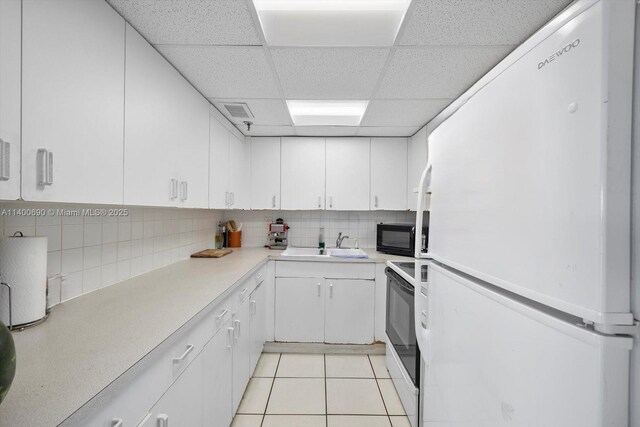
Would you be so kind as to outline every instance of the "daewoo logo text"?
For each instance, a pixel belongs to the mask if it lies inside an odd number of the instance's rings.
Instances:
[[[555,60],[559,58],[563,55],[569,53],[573,49],[577,48],[581,42],[579,38],[566,45],[561,49],[555,52],[547,58],[542,61],[538,63],[538,71],[544,67]]]

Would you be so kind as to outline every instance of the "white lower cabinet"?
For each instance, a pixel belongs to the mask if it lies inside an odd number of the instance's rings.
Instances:
[[[324,286],[325,280],[321,278],[276,278],[275,291],[275,341],[302,342],[324,342]]]
[[[232,412],[235,413],[239,405],[245,389],[249,381],[251,375],[250,364],[251,344],[250,327],[250,304],[247,298],[239,307],[232,317],[233,337],[233,350],[232,348],[233,359],[232,380],[233,388],[232,392],[233,400]]]
[[[203,426],[210,427],[228,427],[233,417],[232,404],[232,395],[233,329],[229,320],[224,326],[211,340],[205,347],[202,353],[204,390],[203,397]]]
[[[367,344],[374,342],[374,281],[368,280],[358,280],[326,279],[325,308],[325,342],[332,343]]]
[[[266,286],[263,282],[252,292],[249,299],[251,312],[250,334],[251,338],[250,361],[250,372],[254,371],[263,349],[267,336],[267,309]]]

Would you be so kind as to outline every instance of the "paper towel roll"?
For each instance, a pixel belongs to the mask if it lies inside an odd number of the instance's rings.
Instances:
[[[47,237],[6,237],[0,239],[0,280],[10,285],[12,289],[12,320],[14,326],[32,322],[42,319],[46,313],[47,250]],[[9,326],[9,305],[8,290],[4,286],[0,288],[0,320]]]

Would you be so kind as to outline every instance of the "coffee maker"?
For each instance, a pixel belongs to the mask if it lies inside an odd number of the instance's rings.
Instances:
[[[270,224],[269,227],[268,242],[266,246],[271,249],[278,250],[283,250],[287,248],[288,242],[288,231],[290,227],[286,224],[282,218],[278,218],[275,222]]]

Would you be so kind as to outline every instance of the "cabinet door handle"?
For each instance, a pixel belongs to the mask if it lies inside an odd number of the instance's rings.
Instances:
[[[228,207],[229,207],[229,193],[227,190],[225,193],[225,206]]]
[[[234,192],[230,192],[230,206],[234,206],[235,202],[235,194]]]
[[[216,315],[216,320],[218,321],[222,319],[228,312],[228,311],[229,310],[225,309],[217,316]]]
[[[331,195],[329,198],[329,207],[332,208],[333,208],[333,203],[332,201],[333,199]]]
[[[379,205],[378,198],[377,194],[375,197],[374,195],[374,207],[376,207],[376,209]]]
[[[53,184],[53,153],[45,149],[38,149],[37,153],[38,167],[38,185],[42,187],[49,186]]]
[[[234,333],[234,328],[232,327],[228,327],[227,330],[227,347],[228,349],[232,348]]]
[[[113,418],[111,422],[111,427],[122,427],[123,425],[123,420],[119,418]]]
[[[333,296],[333,284],[329,284],[329,295],[331,299]]]
[[[157,427],[169,427],[169,419],[168,415],[164,414],[158,414],[157,419]]]
[[[275,208],[276,206],[276,196],[274,196],[276,195],[272,196],[272,207]]]
[[[182,355],[178,357],[173,359],[174,364],[175,363],[179,363],[183,361],[194,348],[194,346],[190,344],[187,347],[187,349],[185,351]]]
[[[178,185],[178,181],[175,179],[171,179],[170,184],[170,200],[175,200],[177,197]]]
[[[320,296],[321,294],[321,283],[317,283],[317,296]]]
[[[10,179],[10,143],[1,139],[0,140],[0,181],[6,181]]]
[[[257,311],[256,309],[257,307],[256,301],[255,300],[251,300],[250,302],[251,306],[251,311],[252,315],[255,315]]]
[[[186,181],[182,181],[181,183],[180,181],[180,189],[181,195],[180,197],[182,201],[183,201],[187,200],[188,192],[187,187],[188,189],[188,184]]]
[[[233,321],[236,326],[235,330],[236,334],[235,338],[237,339],[240,338],[241,334],[241,321],[237,319]]]
[[[422,311],[421,314],[421,325],[423,329],[427,329],[427,322],[428,318],[427,313],[426,311]]]
[[[318,208],[322,208],[321,207],[322,196],[318,196]]]

